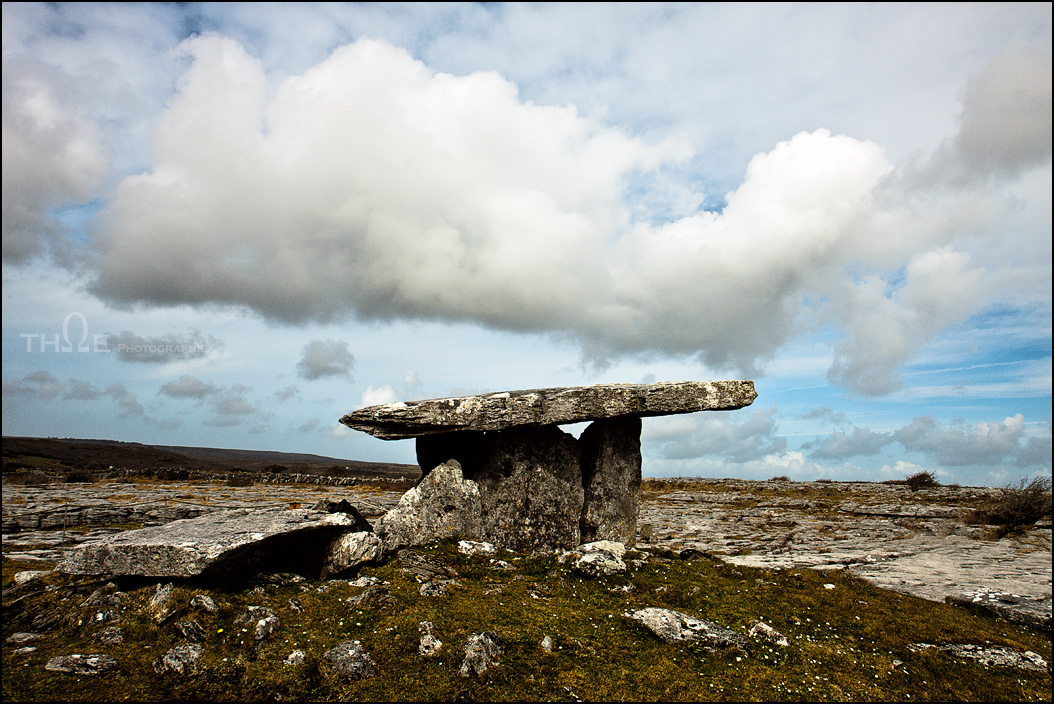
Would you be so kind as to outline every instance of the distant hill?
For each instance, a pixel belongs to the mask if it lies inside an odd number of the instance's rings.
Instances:
[[[3,436],[2,449],[4,472],[20,470],[30,467],[50,466],[54,468],[104,470],[110,467],[135,470],[150,468],[181,468],[226,473],[233,470],[254,472],[261,471],[288,471],[317,474],[331,473],[336,467],[352,475],[370,477],[417,477],[420,472],[418,465],[370,462],[335,458],[311,454],[215,448],[153,445],[107,440]]]

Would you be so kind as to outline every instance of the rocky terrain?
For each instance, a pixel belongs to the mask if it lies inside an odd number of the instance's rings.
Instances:
[[[481,543],[433,542],[337,579],[248,572],[234,582],[69,577],[49,570],[77,548],[125,530],[234,509],[298,509],[345,500],[375,526],[404,493],[380,484],[238,484],[227,480],[160,481],[123,478],[85,483],[4,486],[4,700],[279,700],[566,700],[629,698],[660,701],[714,699],[1049,700],[1051,554],[1049,518],[1021,532],[998,536],[989,527],[963,522],[965,514],[997,493],[985,488],[937,487],[914,491],[901,484],[715,480],[646,480],[642,488],[636,550],[600,542],[571,553],[526,556]],[[970,611],[1002,617],[977,619]]]
[[[897,484],[720,480],[647,480],[638,523],[638,545],[677,551],[696,550],[735,565],[771,568],[847,569],[879,586],[937,601],[985,592],[1045,602],[1049,621],[1051,592],[1051,526],[1049,520],[1028,531],[990,540],[988,527],[962,523],[963,513],[995,495],[999,490],[981,487],[937,487],[913,492]],[[194,482],[110,482],[3,487],[3,552],[10,559],[56,562],[69,547],[119,531],[130,524],[147,527],[223,509],[309,506],[321,499],[346,499],[372,522],[396,505],[403,491],[349,486],[262,484],[239,487],[201,480]]]

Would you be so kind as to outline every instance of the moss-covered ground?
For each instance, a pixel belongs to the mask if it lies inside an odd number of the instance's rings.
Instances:
[[[3,560],[3,701],[826,701],[1051,701],[1051,674],[961,660],[937,649],[913,650],[912,643],[973,643],[1035,652],[1051,662],[1050,633],[871,586],[845,572],[764,571],[733,567],[714,559],[681,560],[630,551],[626,560],[638,560],[625,576],[586,580],[552,556],[465,556],[451,540],[417,548],[458,571],[450,596],[421,596],[419,580],[402,569],[398,560],[361,572],[389,582],[392,604],[356,609],[345,600],[364,591],[343,581],[266,584],[250,576],[220,583],[176,582],[171,615],[159,624],[147,607],[157,581],[119,580],[116,587],[126,593],[116,624],[97,623],[98,610],[81,604],[102,582],[52,574],[27,586],[12,588],[13,573],[42,566]],[[651,606],[676,609],[746,634],[755,619],[765,622],[791,639],[787,648],[753,637],[750,652],[710,652],[693,645],[665,643],[622,616],[623,612]],[[193,675],[156,674],[151,663],[170,648],[185,641],[174,623],[194,619],[206,632],[203,655]],[[347,640],[359,640],[376,664],[375,676],[354,682],[333,674],[323,660],[323,652]],[[495,631],[504,642],[504,654],[483,675],[459,676],[466,638],[482,631]],[[106,653],[118,660],[119,668],[98,676],[78,676],[44,670],[50,657],[74,653]],[[234,619],[249,605],[269,607],[280,617],[281,627],[260,649]],[[437,657],[419,655],[419,622],[431,621],[443,645]],[[102,625],[118,625],[124,643],[104,646],[97,638]],[[220,608],[211,614],[189,603],[198,593],[210,596]],[[43,637],[20,646],[5,641],[14,632],[38,632]],[[300,665],[282,664],[292,650],[303,650],[307,659]],[[496,570],[493,559],[505,560],[516,569]],[[545,635],[553,642],[551,653],[540,647]],[[37,648],[26,655],[13,652],[24,645]]]

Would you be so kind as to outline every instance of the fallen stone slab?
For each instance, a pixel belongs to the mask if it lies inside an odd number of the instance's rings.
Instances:
[[[58,567],[61,572],[73,574],[180,578],[226,574],[253,565],[275,562],[288,563],[289,570],[320,571],[325,557],[324,552],[334,539],[354,527],[355,518],[347,513],[328,513],[306,509],[234,509],[113,535],[99,541],[81,545],[70,552]]]
[[[401,439],[460,431],[490,431],[515,427],[555,425],[626,416],[658,416],[710,410],[733,410],[750,405],[757,395],[752,381],[687,381],[646,384],[609,384],[510,391],[472,396],[391,403],[367,407],[348,414],[340,419],[342,424],[386,440]]]
[[[915,643],[908,646],[910,650],[917,652],[932,648],[936,648],[957,658],[980,660],[985,666],[1012,667],[1022,669],[1040,671],[1049,671],[1049,665],[1041,655],[1032,651],[1020,652],[1004,646],[998,646],[971,644],[957,644],[941,645],[925,643]]]
[[[72,655],[56,656],[50,659],[45,665],[45,670],[76,675],[94,676],[118,667],[118,663],[112,656],[105,654],[70,654]]]
[[[1049,631],[1051,627],[1052,607],[1052,598],[1034,598],[987,588],[983,588],[970,592],[945,597],[946,603],[962,606],[975,612],[996,616],[1037,628]]]
[[[699,619],[675,610],[651,607],[635,611],[623,613],[622,617],[639,624],[651,631],[664,642],[671,643],[682,641],[688,641],[697,643],[706,650],[724,650],[730,648],[735,648],[746,652],[748,648],[748,641],[743,635],[712,622]]]

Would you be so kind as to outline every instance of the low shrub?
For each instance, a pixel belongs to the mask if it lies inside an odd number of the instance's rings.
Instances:
[[[1003,535],[1010,530],[1032,525],[1037,521],[1052,514],[1051,479],[1037,477],[1028,482],[1023,478],[1017,486],[1008,485],[1002,489],[999,495],[980,508],[971,511],[965,518],[967,522],[999,526],[1003,528],[999,535]]]
[[[922,489],[938,487],[940,484],[936,477],[935,473],[931,471],[922,471],[907,477],[904,481],[911,491],[918,491]]]
[[[94,483],[96,480],[95,474],[91,471],[86,469],[72,469],[66,474],[65,481],[68,483]]]
[[[226,482],[227,486],[234,487],[247,487],[253,485],[253,479],[252,475],[240,473],[239,474],[235,474],[229,477]]]
[[[3,480],[3,484],[18,485],[45,485],[50,482],[50,478],[44,473],[37,471],[19,472],[4,475]]]

